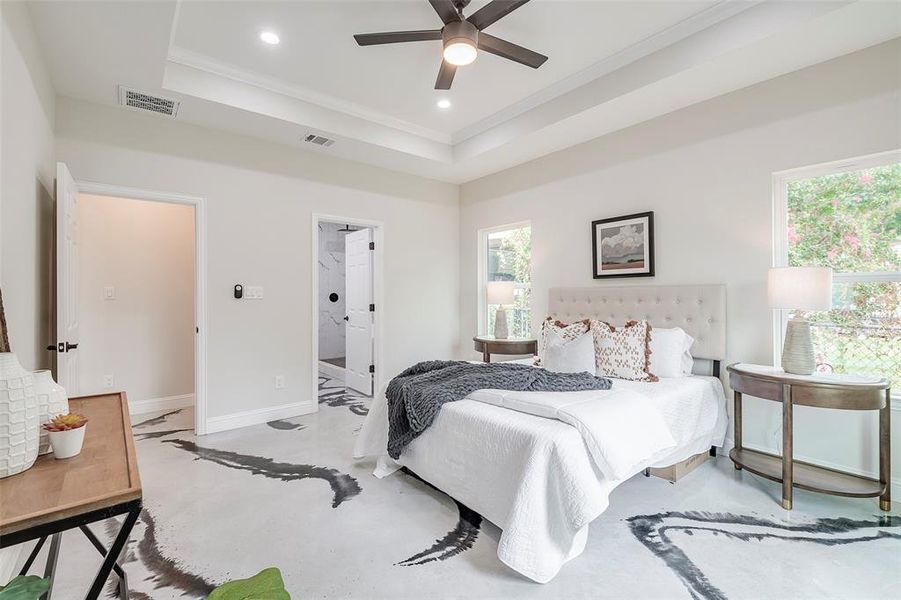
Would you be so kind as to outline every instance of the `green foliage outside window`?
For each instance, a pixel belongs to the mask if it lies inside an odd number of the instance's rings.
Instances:
[[[509,332],[510,337],[531,337],[531,230],[529,226],[516,229],[495,232],[488,234],[487,281],[512,281],[516,283],[513,306],[506,306]],[[489,333],[493,331],[496,306],[489,304],[487,312]]]
[[[827,175],[789,183],[787,187],[788,227],[788,265],[793,266],[831,266],[836,274],[885,274],[875,281],[852,275],[837,278],[833,296],[833,311],[807,314],[813,325],[819,368],[824,371],[867,373],[885,376],[901,383],[901,284],[897,275],[901,272],[901,163],[868,169]]]

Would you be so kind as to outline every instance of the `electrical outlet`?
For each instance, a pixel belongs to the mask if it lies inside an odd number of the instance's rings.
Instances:
[[[114,286],[109,285],[104,287],[104,300],[114,300],[116,296],[115,290]]]
[[[285,388],[285,379],[283,375],[276,375],[275,378],[275,388],[276,390],[280,390]]]
[[[112,375],[104,375],[103,380],[103,384],[105,388],[110,388],[114,387],[114,376]]]

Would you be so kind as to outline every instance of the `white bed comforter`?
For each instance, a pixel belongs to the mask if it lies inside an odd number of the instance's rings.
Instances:
[[[430,428],[407,447],[397,463],[387,457],[387,408],[384,392],[375,398],[357,441],[354,457],[379,457],[375,475],[383,477],[403,465],[502,528],[497,557],[511,568],[537,582],[549,582],[566,562],[584,551],[589,524],[607,508],[609,494],[618,485],[647,466],[667,466],[722,442],[726,427],[725,398],[720,380],[709,377],[687,377],[646,384],[616,380],[611,391],[572,393],[476,391],[466,399],[444,405]],[[610,403],[595,414],[619,415],[614,431],[599,429],[592,435],[599,445],[598,452],[632,456],[645,452],[643,459],[626,468],[627,459],[608,459],[603,469],[595,460],[577,426],[502,406],[530,404],[533,413],[562,403],[554,396],[598,394],[593,401]],[[631,410],[620,404],[634,398],[633,393],[643,397],[642,405],[652,407],[664,424],[671,441],[659,442],[660,432],[655,427],[650,436],[642,421],[647,412]]]

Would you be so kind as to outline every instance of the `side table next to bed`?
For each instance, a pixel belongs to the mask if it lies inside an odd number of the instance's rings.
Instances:
[[[891,484],[890,445],[890,384],[886,379],[847,375],[817,374],[806,376],[789,374],[776,367],[739,363],[728,366],[730,385],[734,391],[734,448],[729,452],[736,469],[745,469],[757,475],[782,483],[782,506],[789,511],[792,507],[792,487],[841,496],[856,497],[880,497],[880,507],[884,512],[891,509],[890,490]],[[799,406],[851,410],[879,410],[879,479],[874,479],[840,471],[813,464],[793,460],[793,406]],[[742,394],[782,403],[783,418],[783,456],[778,456],[742,447]]]
[[[492,354],[511,355],[533,355],[537,354],[537,339],[517,338],[498,339],[489,335],[484,336],[476,336],[473,338],[475,350],[482,352],[483,358],[483,362],[490,363]]]

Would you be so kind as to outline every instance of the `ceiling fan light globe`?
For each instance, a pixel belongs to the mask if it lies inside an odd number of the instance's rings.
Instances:
[[[468,40],[461,40],[457,41],[452,41],[444,46],[443,58],[449,63],[456,66],[462,66],[471,64],[477,58],[478,52],[476,47]]]

